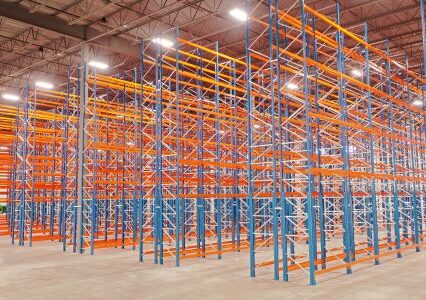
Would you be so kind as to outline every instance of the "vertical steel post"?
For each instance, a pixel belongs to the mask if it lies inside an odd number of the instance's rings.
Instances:
[[[271,113],[272,150],[272,163],[273,171],[272,178],[273,182],[272,197],[272,210],[273,242],[274,276],[273,274],[275,280],[279,280],[279,254],[278,245],[279,241],[278,236],[278,216],[277,195],[277,170],[276,147],[276,138],[275,101],[275,85],[274,68],[275,70],[274,61],[274,41],[272,12],[272,8],[271,1],[273,0],[268,0],[268,16],[269,34],[268,33],[269,40],[269,58],[270,86],[271,108],[270,115]],[[279,69],[277,69],[277,79],[279,76]],[[278,28],[275,29],[277,32]],[[280,92],[278,89],[278,93]]]
[[[140,140],[139,147],[140,145],[139,158],[139,167],[140,177],[139,182],[140,186],[139,193],[139,247],[139,260],[141,263],[144,259],[144,249],[143,245],[144,235],[144,224],[145,220],[144,216],[145,210],[145,206],[143,181],[144,155],[144,151],[143,151],[145,143],[144,143],[143,120],[144,114],[143,116],[144,94],[144,41],[142,41],[139,48],[140,62],[139,70],[140,74],[140,96],[139,109],[140,125],[139,129],[140,135]]]
[[[216,158],[216,162],[219,163],[220,161],[220,152],[221,154],[220,146],[221,136],[219,115],[219,45],[217,41],[215,44],[215,49],[216,53],[215,58],[215,113],[215,128]],[[216,215],[217,235],[218,255],[218,259],[222,259],[222,200],[218,197],[216,200]],[[215,174],[216,184],[216,194],[220,194],[221,188],[221,181],[220,183],[221,175],[221,168],[217,165]]]
[[[419,239],[418,205],[418,200],[416,192],[417,188],[415,180],[412,180],[410,187],[411,191],[412,219],[412,225],[414,233],[414,237],[413,241],[416,246],[416,252],[420,252]],[[414,143],[410,143],[411,168],[411,174],[413,178],[420,177],[416,173],[415,169],[416,169],[415,163],[414,150]],[[412,113],[411,109],[408,109],[409,135],[410,140],[413,140],[413,123],[414,121],[412,117]],[[411,105],[411,97],[409,80],[409,76],[407,71],[405,81],[406,79],[407,96],[408,104]],[[405,53],[405,57],[406,69],[408,70],[409,65],[408,64],[408,58]],[[409,162],[407,162],[407,163],[409,167]]]
[[[85,136],[85,108],[88,95],[87,83],[88,69],[87,71],[88,53],[88,46],[87,42],[82,42],[81,49],[80,76],[79,89],[80,95],[78,123],[78,138],[77,145],[78,143],[77,164],[77,202],[75,207],[76,209],[76,234],[77,250],[79,253],[83,253],[83,212],[84,190],[84,172],[83,168],[85,157],[85,143],[86,145]]]
[[[158,44],[156,45],[155,68],[156,103],[155,116],[155,150],[156,154],[155,165],[155,216],[155,233],[154,256],[154,263],[158,264],[163,264],[163,208],[162,201],[163,203],[162,190],[162,47]]]
[[[378,258],[379,252],[378,222],[377,215],[377,207],[376,184],[376,180],[373,176],[372,180],[371,193],[371,198],[372,220],[368,220],[373,223],[373,243],[375,259],[375,264],[377,265],[380,263]],[[370,158],[371,168],[371,173],[375,174],[375,163],[374,140],[374,136],[370,132],[369,137]],[[369,55],[369,51],[368,47],[365,47],[365,64],[366,62],[365,71],[365,76],[366,84],[370,87],[370,78]],[[371,96],[371,92],[368,88],[367,93],[368,116],[369,126],[370,130],[373,128],[372,109]],[[364,24],[364,39],[367,44],[368,42],[368,26],[366,21]]]
[[[245,38],[246,60],[246,71],[245,75],[247,84],[246,89],[246,99],[247,121],[247,167],[248,195],[248,222],[249,226],[248,231],[248,235],[250,246],[250,276],[255,278],[255,236],[254,211],[253,186],[252,155],[253,150],[252,147],[253,134],[252,123],[252,99],[251,95],[252,91],[252,86],[251,61],[249,43],[250,36],[249,33],[249,17],[247,17],[245,28]],[[250,1],[246,0],[246,11],[249,16],[250,5]]]
[[[308,187],[306,198],[307,206],[307,222],[309,241],[309,281],[310,285],[316,285],[315,272],[316,250],[316,239],[315,222],[316,222],[314,206],[314,200],[312,194],[314,186],[313,177],[311,173],[311,170],[313,166],[312,157],[312,133],[311,122],[309,114],[310,108],[309,93],[310,95],[309,86],[307,56],[307,48],[308,48],[306,32],[306,26],[308,18],[304,8],[304,0],[300,0],[301,10],[302,36],[303,67],[303,83],[304,105],[305,112],[306,134],[307,167]]]
[[[398,183],[397,179],[395,179],[397,172],[397,165],[396,156],[395,141],[394,137],[395,133],[394,124],[393,101],[389,101],[389,124],[392,136],[391,141],[391,148],[390,146],[391,155],[392,175],[395,177],[392,181],[393,199],[393,208],[394,214],[393,219],[394,225],[395,243],[395,247],[397,251],[397,256],[398,258],[402,257],[400,250],[399,252],[400,246],[400,202],[398,194]],[[391,93],[391,77],[390,62],[389,59],[386,63],[386,92],[390,97]],[[386,47],[387,51],[386,52],[389,57],[389,40],[387,40]]]
[[[348,177],[344,174],[342,186],[344,195],[343,204],[343,221],[344,235],[345,261],[349,265],[352,260],[352,246],[351,237],[352,233],[351,222],[351,203],[350,186]],[[346,126],[342,125],[340,136],[342,147],[343,170],[345,171],[349,170],[349,156],[347,130]],[[342,76],[339,76],[339,100],[341,121],[347,121],[346,100],[344,91],[345,87],[345,84]],[[336,33],[337,51],[337,68],[339,73],[344,73],[344,61],[342,49],[343,45],[343,34],[339,29]],[[336,14],[337,24],[340,25],[340,6],[339,2],[336,2]],[[347,266],[347,274],[351,274],[352,272],[350,265]]]
[[[180,86],[179,82],[180,78],[179,63],[179,43],[178,39],[179,35],[179,30],[180,29],[176,28],[175,33],[175,38],[176,42],[175,49],[175,91],[176,107],[175,111],[176,115],[176,175],[176,213],[175,211],[176,219],[176,231],[175,235],[176,260],[175,264],[178,268],[180,265],[180,244],[181,224],[182,214],[185,211],[182,211],[180,202],[181,200],[179,196],[181,188],[180,185],[180,173],[181,171],[180,166],[181,148],[180,141],[181,123],[179,103],[180,91]]]

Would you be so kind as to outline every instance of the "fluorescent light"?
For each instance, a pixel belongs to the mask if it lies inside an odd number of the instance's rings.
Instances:
[[[256,129],[259,129],[260,127],[260,125],[256,124],[254,124],[254,128]]]
[[[286,85],[288,89],[294,90],[298,89],[298,85],[290,82],[291,83],[289,83]]]
[[[43,89],[53,89],[54,85],[52,83],[41,81],[36,81],[35,84],[35,86]]]
[[[351,72],[351,74],[355,77],[360,77],[362,76],[362,72],[360,70],[356,69],[352,69]]]
[[[247,13],[244,11],[238,8],[235,8],[231,10],[230,9],[229,13],[232,17],[240,21],[246,21],[247,19]]]
[[[416,106],[422,106],[423,104],[424,103],[420,100],[415,100],[412,104]]]
[[[151,41],[162,46],[163,47],[167,48],[171,48],[174,44],[173,41],[163,38],[155,38]]]
[[[132,142],[127,142],[126,144],[129,146],[134,146],[134,143]]]
[[[105,63],[98,61],[93,60],[89,62],[89,66],[99,69],[104,70],[108,68],[108,65]]]
[[[4,94],[3,93],[2,97],[4,100],[17,101],[21,98],[17,95],[13,94],[6,94],[8,93]]]
[[[354,153],[358,150],[357,149],[355,146],[351,145],[350,144],[348,148],[349,152],[350,153]]]
[[[0,150],[9,150],[9,148],[5,146],[0,146]]]

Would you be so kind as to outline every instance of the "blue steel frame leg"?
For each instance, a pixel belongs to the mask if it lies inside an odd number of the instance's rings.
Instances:
[[[154,230],[155,234],[154,253],[154,264],[163,264],[163,225],[162,216],[163,212],[162,205],[162,133],[162,51],[161,46],[157,44],[156,49],[155,73],[156,97],[156,106],[155,117],[156,121],[155,128],[155,150],[156,154],[155,165],[155,180],[156,184],[155,189],[155,216],[154,214],[155,221]]]
[[[220,133],[220,121],[218,116],[219,112],[219,57],[218,53],[219,49],[219,45],[216,41],[215,46],[216,55],[215,60],[215,107],[216,115],[215,120],[216,154],[216,162],[219,163],[220,161],[220,142],[221,138]],[[222,259],[222,201],[219,197],[216,201],[216,210],[217,215],[216,219],[217,229],[217,235],[218,259]],[[218,166],[215,173],[216,181],[216,194],[220,194],[221,188],[221,168]]]
[[[313,166],[312,157],[312,129],[310,124],[311,122],[309,114],[310,108],[309,95],[308,66],[306,61],[307,57],[307,38],[305,29],[308,17],[304,9],[304,0],[300,0],[301,10],[302,35],[303,63],[303,68],[304,72],[303,81],[304,105],[305,109],[306,135],[307,165],[308,186],[307,195],[307,210],[308,216],[307,223],[308,227],[309,243],[309,281],[310,285],[316,285],[315,273],[316,243],[315,221],[314,204],[314,199],[312,195],[314,186],[313,177],[311,173],[311,170]]]
[[[140,140],[139,147],[140,145],[139,158],[140,185],[139,192],[139,246],[139,261],[143,263],[144,257],[144,247],[143,243],[144,237],[144,224],[145,220],[144,216],[145,202],[143,196],[144,191],[143,186],[143,175],[144,159],[143,161],[144,153],[143,151],[144,145],[143,124],[142,119],[143,121],[144,89],[144,85],[143,81],[144,73],[144,42],[142,41],[140,45],[139,56],[140,54],[140,64],[139,69],[140,75],[140,89],[141,89],[139,106],[140,120],[140,129],[139,127],[140,135]]]
[[[415,181],[410,184],[411,192],[412,206],[413,211],[412,212],[414,237],[413,241],[416,246],[416,252],[420,252],[419,239],[419,233],[418,210],[418,202],[416,190],[417,188]],[[414,151],[414,143],[410,143],[410,150],[412,175],[414,178],[418,177],[415,170],[416,168],[415,164]],[[409,132],[409,136],[410,140],[413,140],[413,125],[412,112],[409,108],[408,112]],[[407,94],[408,105],[411,103],[411,97],[409,82],[409,77],[407,72],[406,76]],[[406,69],[408,70],[408,58],[405,54]]]
[[[351,215],[351,204],[350,186],[348,177],[344,175],[342,189],[344,194],[343,203],[343,223],[344,233],[345,263],[350,264],[352,260],[352,246],[350,221]],[[343,170],[347,171],[349,168],[348,146],[347,135],[347,130],[346,126],[341,126],[341,130],[340,137],[342,145],[342,150]],[[337,68],[340,73],[344,73],[344,60],[342,50],[344,35],[338,30],[336,34],[336,41],[338,46],[337,55]],[[344,91],[345,85],[343,79],[339,77],[339,95],[340,113],[342,121],[346,121],[346,100]],[[337,24],[340,25],[340,6],[339,2],[336,2],[336,14]],[[350,265],[346,268],[347,274],[351,274],[352,272]]]
[[[318,212],[320,236],[320,249],[321,265],[322,269],[326,269],[326,256],[327,258],[325,227],[325,212],[323,192],[322,175],[320,175],[318,179],[318,202],[319,212]],[[320,119],[316,117],[315,122],[317,127],[316,132],[317,167],[321,169],[321,162],[322,148],[320,130]],[[315,108],[317,115],[319,112],[319,98],[318,75],[318,69],[315,65],[314,70],[314,77],[315,81],[314,85],[315,93]],[[313,45],[313,49],[314,61],[318,62],[318,57],[317,48],[318,48],[316,36],[316,27],[315,16],[312,16]]]
[[[85,119],[85,107],[88,94],[86,81],[88,76],[87,72],[88,50],[88,44],[83,41],[81,52],[81,59],[79,85],[80,98],[79,113],[78,139],[77,180],[77,201],[75,206],[76,210],[75,212],[76,216],[76,248],[79,253],[84,253],[83,228],[83,214],[84,190],[84,168],[83,168],[85,157],[85,128],[86,124]]]
[[[248,216],[249,230],[248,234],[250,246],[250,276],[255,278],[255,237],[254,230],[255,232],[254,215],[253,182],[252,159],[252,141],[253,137],[252,120],[252,100],[251,96],[252,88],[251,61],[249,45],[249,18],[247,18],[245,28],[245,37],[246,59],[246,78],[247,84],[246,88],[247,122],[247,163],[248,171],[247,169],[248,191]],[[246,0],[246,11],[249,12],[250,10],[250,1]]]
[[[271,0],[268,0],[269,14],[268,12],[269,34],[269,51],[270,79],[271,103],[272,111],[270,112],[271,116],[272,136],[272,150],[273,180],[272,203],[273,248],[274,268],[274,280],[279,280],[279,251],[278,244],[279,246],[278,231],[278,214],[277,191],[277,170],[276,147],[276,131],[275,108],[276,105],[275,100],[275,95],[274,68],[275,70],[274,61],[274,56],[275,52],[273,46],[274,46],[273,21],[273,14],[272,9]],[[279,73],[279,69],[277,69],[277,79]],[[278,29],[276,27],[276,32]]]
[[[176,267],[180,267],[180,239],[181,229],[180,231],[181,224],[182,214],[179,195],[180,193],[180,166],[179,161],[181,156],[180,135],[181,129],[180,127],[181,125],[179,109],[179,105],[180,87],[179,82],[180,78],[179,73],[179,44],[178,40],[179,32],[178,28],[176,28],[175,33],[175,38],[176,42],[175,49],[176,47],[175,56],[176,60],[175,71],[176,72],[175,77],[176,110],[176,167],[176,230],[175,234],[176,236],[175,241],[176,255],[176,259],[175,263]]]
[[[375,259],[375,263],[376,265],[380,264],[379,258],[379,243],[378,230],[377,207],[376,184],[376,179],[372,177],[371,198],[372,219],[373,225],[373,243]],[[374,138],[373,134],[370,134],[369,137],[371,173],[375,174],[374,144]],[[369,50],[366,46],[365,51],[366,73],[365,78],[367,86],[370,86],[370,79],[369,56]],[[370,130],[373,126],[372,112],[371,97],[371,92],[369,89],[367,92],[368,110],[368,114],[369,126]],[[368,26],[366,21],[364,24],[364,39],[368,44]]]
[[[392,180],[393,201],[394,215],[393,217],[394,225],[395,243],[395,247],[397,251],[397,257],[400,258],[403,256],[399,250],[401,246],[400,243],[400,205],[400,201],[398,195],[398,183],[396,179]],[[395,147],[395,142],[393,137],[391,139],[391,145],[390,149],[391,153],[391,157],[392,173],[394,177],[396,177],[397,171]],[[386,93],[391,96],[391,82],[390,78],[391,74],[390,67],[390,63],[388,60],[386,63],[386,73],[387,77],[386,82]],[[391,100],[389,103],[389,128],[390,126],[392,136],[395,134],[394,125],[393,102]],[[387,47],[387,56],[389,56],[389,40],[387,40],[386,49]]]

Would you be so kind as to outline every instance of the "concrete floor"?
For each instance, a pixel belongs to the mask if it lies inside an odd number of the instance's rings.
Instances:
[[[93,256],[62,253],[58,245],[36,245],[32,248],[12,246],[7,238],[1,238],[0,243],[0,299],[125,299],[246,299],[376,299],[426,299],[426,249],[420,253],[407,255],[401,260],[394,259],[376,267],[363,266],[361,270],[356,271],[351,275],[337,275],[331,280],[322,280],[317,287],[308,286],[305,278],[295,279],[288,283],[273,281],[270,274],[253,279],[248,277],[247,254],[228,254],[221,262],[211,257],[205,260],[184,260],[181,268],[154,265],[150,262],[138,263],[135,252],[116,249],[101,250]]]

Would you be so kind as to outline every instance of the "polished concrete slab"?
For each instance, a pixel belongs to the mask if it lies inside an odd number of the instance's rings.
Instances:
[[[213,258],[194,260],[184,260],[181,268],[176,268],[171,265],[158,266],[149,261],[142,263],[137,262],[136,253],[130,250],[110,249],[99,251],[93,256],[60,252],[59,244],[36,244],[33,248],[12,246],[7,238],[0,238],[0,299],[159,299],[307,299],[426,299],[426,248],[419,253],[406,255],[401,259],[393,259],[384,263],[380,266],[362,265],[351,275],[339,275],[343,272],[333,274],[333,279],[323,279],[316,287],[308,286],[305,278],[295,278],[289,283],[271,280],[271,273],[254,278],[248,278],[247,254],[227,254],[221,262]]]

